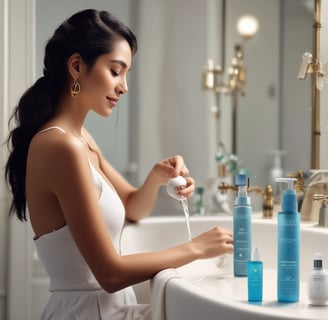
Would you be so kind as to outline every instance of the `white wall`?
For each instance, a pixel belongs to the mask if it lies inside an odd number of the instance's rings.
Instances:
[[[33,39],[34,32],[33,15],[34,4],[33,0],[0,0],[0,48],[4,48],[0,53],[0,136],[1,142],[6,137],[8,114],[16,103],[18,97],[34,78]],[[3,298],[0,294],[0,319],[26,319],[26,311],[30,311],[28,305],[28,293],[25,288],[30,285],[28,276],[31,258],[27,254],[30,244],[26,239],[31,239],[31,235],[25,224],[13,222],[10,229],[11,235],[10,249],[12,262],[9,276],[6,272],[6,253],[8,246],[7,236],[8,224],[7,216],[8,202],[8,195],[3,181],[1,178],[0,190],[0,293],[5,289],[7,275],[10,283],[15,280],[16,286],[11,289],[12,300],[9,305],[13,311],[11,318],[4,316]],[[140,173],[142,177],[158,156],[164,155],[158,148],[160,140],[152,140],[152,128],[156,128],[156,122],[147,125],[143,132],[138,138],[150,143],[141,147],[139,157],[145,165]],[[328,85],[321,93],[321,127],[322,131],[321,148],[321,168],[328,168],[328,153],[327,149],[328,141]],[[198,162],[194,162],[191,169],[201,176],[207,169],[207,163],[203,162],[202,152],[207,152],[209,146],[205,144],[200,150],[198,146],[204,138],[206,132],[201,132],[196,145],[185,145],[183,149],[187,158],[195,158]],[[321,56],[323,62],[328,62],[328,15],[322,14],[322,31],[321,35],[322,45]],[[211,51],[208,45],[203,44],[206,49],[201,48],[201,55],[197,66],[188,66],[186,70],[199,75],[199,86],[202,67],[207,58],[207,53]],[[151,68],[152,54],[147,48],[143,48],[142,42],[138,55],[147,68]],[[154,113],[140,112],[140,123],[148,123],[154,120],[159,121],[158,108]],[[195,129],[196,124],[199,119],[198,112],[196,117],[185,119],[183,128],[187,127],[187,132],[181,132],[182,136]],[[199,100],[193,100],[189,102],[199,107],[200,113],[208,102],[206,94]],[[6,153],[4,148],[1,144],[1,169],[4,162]],[[328,12],[328,1],[322,0],[322,12]],[[206,19],[209,15],[208,11],[199,8],[202,19]],[[172,90],[181,88],[184,84],[177,82],[172,82]],[[190,84],[194,91],[199,90],[196,80]],[[140,81],[145,85],[150,80],[140,75]],[[198,30],[194,32],[201,32],[207,40],[206,30]],[[187,57],[180,58],[178,62],[186,63]],[[166,17],[171,19],[174,13],[174,9]],[[142,101],[148,102],[149,95],[146,95]],[[187,39],[186,44],[193,44],[192,39]],[[147,32],[147,28],[145,27],[139,32]],[[140,8],[147,5],[140,2]],[[174,53],[173,49],[168,49],[170,54]],[[189,112],[188,105],[183,111]],[[190,22],[194,18],[190,12]],[[182,112],[181,108],[172,112]],[[194,93],[190,89],[190,97]],[[166,110],[164,105],[161,112]],[[139,72],[144,71],[138,67]],[[184,7],[179,7],[177,12]],[[144,92],[147,93],[147,85]],[[192,4],[198,5],[196,1]],[[171,118],[166,118],[167,122]],[[171,151],[166,149],[165,152]],[[178,142],[180,138],[178,134]]]
[[[185,159],[193,176],[198,180],[205,178],[208,174],[208,156],[209,152],[208,137],[208,109],[206,95],[201,89],[201,77],[203,66],[207,59],[207,1],[190,0],[187,7],[185,0],[169,0],[164,3],[160,0],[148,1],[140,1],[139,22],[137,33],[139,37],[138,71],[137,121],[139,125],[137,147],[134,157],[139,165],[138,180],[142,181],[153,165],[159,160],[175,154],[181,154]]]
[[[320,168],[324,169],[328,169],[328,84],[326,84],[324,88],[321,92],[321,127],[320,154]],[[328,9],[328,0],[321,0],[322,9],[321,7],[322,13],[321,18],[322,22],[321,39],[321,59],[324,64],[328,63],[328,13],[327,15]]]
[[[146,1],[140,1],[140,21],[136,29],[140,43],[137,62],[138,74],[136,99],[133,98],[133,111],[138,124],[134,145],[139,147],[132,155],[139,166],[138,179],[142,181],[153,164],[160,159],[178,152],[183,155],[197,184],[202,185],[206,177],[216,174],[214,161],[216,149],[213,116],[210,111],[214,97],[214,93],[201,91],[201,78],[204,65],[209,57],[217,64],[221,63],[220,32],[216,31],[221,27],[219,22],[214,22],[215,18],[220,20],[221,1],[188,1],[188,10],[185,10],[185,1],[167,1],[155,0],[150,3]],[[306,14],[306,9],[299,8],[298,0],[281,1],[277,0],[264,1],[260,0],[231,0],[226,2],[227,6],[226,64],[225,69],[226,74],[231,64],[235,44],[243,43],[247,75],[246,84],[246,95],[238,98],[238,139],[237,154],[246,168],[250,169],[251,183],[264,187],[269,181],[269,170],[273,160],[267,153],[273,149],[285,149],[287,153],[284,164],[287,171],[295,171],[300,168],[309,169],[310,163],[310,81],[297,80],[298,68],[301,56],[306,48],[311,47],[311,14],[308,15],[309,24],[300,24],[300,19],[294,19],[297,15]],[[235,25],[239,15],[249,13],[259,17],[259,31],[254,38],[244,43],[237,33]],[[231,150],[231,114],[232,104],[230,96],[221,96],[221,137],[229,152]],[[289,15],[285,26],[281,24],[281,11],[287,8]],[[293,41],[295,32],[307,41]],[[302,149],[296,146],[294,139],[302,140]],[[282,54],[285,58],[284,64],[279,62]],[[302,96],[299,103],[294,101],[297,96]],[[284,39],[279,35],[283,31]],[[226,75],[225,82],[229,81]]]
[[[58,25],[74,13],[80,10],[91,8],[110,11],[126,24],[131,27],[131,0],[118,1],[112,0],[98,0],[91,2],[88,0],[58,0],[54,1],[50,0],[36,0],[36,76],[40,77],[42,73],[44,50],[46,42],[51,36]],[[119,171],[123,173],[127,170],[129,153],[129,102],[130,94],[122,97],[117,107],[110,118],[100,118],[97,114],[91,113],[87,116],[86,126],[95,136],[97,142],[100,146],[104,155]],[[50,11],[52,15],[44,14]]]
[[[5,79],[2,88],[4,95],[4,103],[1,107],[1,133],[2,137],[7,137],[7,126],[8,118],[17,102],[18,98],[32,82],[34,77],[34,8],[33,0],[11,0],[2,2],[5,6],[5,17],[4,32],[4,38],[0,48],[4,48],[5,58],[3,67],[5,71],[4,75]],[[14,219],[9,224],[8,217],[8,194],[2,177],[1,179],[1,195],[5,198],[1,203],[1,215],[4,219],[2,226],[6,227],[6,232],[0,234],[1,243],[7,243],[7,249],[10,254],[9,258],[1,259],[1,261],[5,261],[7,265],[2,267],[1,274],[4,267],[7,272],[6,276],[7,292],[7,304],[8,310],[4,319],[25,319],[25,314],[16,314],[19,309],[28,310],[29,298],[25,289],[29,279],[30,270],[28,261],[32,260],[28,255],[30,243],[27,239],[31,239],[28,232],[28,225],[21,223]],[[5,146],[1,145],[3,155],[6,154]],[[12,314],[12,318],[9,309],[13,310]],[[8,233],[9,231],[9,238],[7,242]]]
[[[227,2],[227,43],[226,50],[227,54],[226,71],[231,65],[231,60],[234,55],[234,45],[239,44],[243,45],[246,74],[245,96],[238,96],[237,121],[237,154],[242,162],[242,166],[248,168],[250,172],[250,184],[264,187],[268,182],[268,164],[271,160],[267,154],[269,150],[279,149],[279,98],[280,94],[279,77],[280,26],[280,9],[279,0],[264,1],[260,0],[234,0]],[[259,21],[259,30],[253,38],[247,41],[243,41],[236,31],[236,23],[239,17],[245,13],[254,15]],[[230,113],[225,122],[231,123],[231,97],[225,97],[223,106],[224,110],[230,110]],[[231,141],[232,130],[223,129],[225,141]]]
[[[6,44],[8,36],[7,31],[7,17],[8,3],[4,0],[0,0],[0,47],[4,49],[0,51],[0,122],[0,140],[1,144],[5,139],[7,132],[6,127],[7,111],[4,106],[7,106],[8,94],[7,86],[8,76],[8,53]],[[8,223],[8,195],[1,178],[0,187],[0,320],[5,320],[6,287],[7,257],[7,249],[8,243],[7,239],[8,235],[7,229]],[[0,146],[0,174],[3,178],[4,171],[3,169],[7,154],[4,147]]]

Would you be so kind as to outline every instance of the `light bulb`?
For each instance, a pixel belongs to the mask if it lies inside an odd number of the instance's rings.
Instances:
[[[255,16],[251,15],[242,15],[237,21],[237,30],[238,32],[243,38],[248,39],[252,38],[257,32],[258,30],[259,25],[258,20]]]

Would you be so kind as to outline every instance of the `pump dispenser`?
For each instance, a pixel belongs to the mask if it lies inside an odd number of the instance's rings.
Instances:
[[[237,174],[235,177],[235,184],[238,188],[238,193],[234,203],[233,210],[233,222],[234,244],[234,275],[239,277],[242,276],[247,276],[247,262],[251,259],[252,235],[252,230],[251,219],[252,211],[250,198],[247,194],[248,177],[244,174]]]
[[[278,273],[277,294],[279,302],[297,302],[299,299],[299,287],[300,281],[299,277],[300,241],[300,215],[297,209],[297,197],[296,192],[293,187],[294,183],[297,179],[293,178],[277,178],[276,181],[287,183],[288,187],[284,191],[282,201],[282,210],[278,214]]]

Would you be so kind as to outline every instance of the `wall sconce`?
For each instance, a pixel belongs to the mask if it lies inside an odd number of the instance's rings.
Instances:
[[[224,68],[225,56],[225,26],[223,23],[222,34],[222,40],[221,46],[222,52],[222,66],[214,64],[213,60],[209,59],[204,69],[202,77],[202,88],[205,90],[210,90],[214,91],[216,98],[216,106],[212,110],[216,117],[217,125],[217,131],[219,131],[220,123],[220,94],[231,94],[232,108],[232,153],[236,155],[237,153],[237,101],[238,93],[245,95],[246,74],[246,70],[244,62],[244,54],[242,45],[236,44],[234,48],[234,55],[227,73],[228,77],[227,84],[224,80],[225,74]],[[259,28],[259,24],[257,18],[252,15],[247,14],[242,16],[237,20],[236,27],[239,35],[246,41],[254,37]],[[222,12],[223,12],[222,20],[225,21],[225,5],[224,3]],[[217,141],[217,147],[224,145],[221,141]],[[219,134],[217,139],[220,139]]]
[[[314,59],[311,53],[309,52],[305,52],[302,57],[302,59],[298,75],[298,79],[304,80],[309,73],[315,73],[316,75],[316,86],[318,90],[322,90],[325,84],[328,84],[328,63],[326,63],[322,68],[322,63],[318,59]]]

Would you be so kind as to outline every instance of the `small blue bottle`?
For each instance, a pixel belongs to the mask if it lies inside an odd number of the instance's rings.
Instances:
[[[252,211],[250,198],[247,194],[248,177],[244,174],[237,174],[235,177],[235,185],[238,186],[238,193],[234,203],[233,210],[233,223],[234,245],[234,276],[239,277],[247,276],[247,263],[251,258],[251,252],[252,242],[251,243],[252,230],[251,219]]]
[[[261,302],[263,298],[263,263],[264,262],[260,261],[260,256],[259,252],[258,247],[254,247],[252,254],[252,258],[250,262],[249,260],[247,264],[248,274],[248,301],[253,302]]]
[[[278,213],[278,270],[277,297],[279,302],[296,302],[299,300],[300,270],[299,262],[300,258],[300,215],[297,209],[297,198],[296,193],[293,187],[294,182],[297,179],[291,178],[277,178],[276,182],[284,182],[288,183],[288,188],[284,190],[282,202],[282,211]]]

